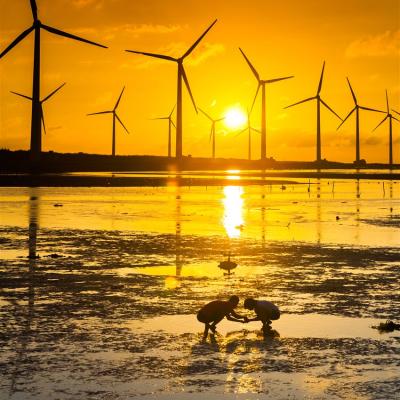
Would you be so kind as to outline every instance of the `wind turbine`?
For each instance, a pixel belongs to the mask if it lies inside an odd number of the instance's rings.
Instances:
[[[258,84],[254,100],[251,109],[252,111],[261,86],[262,92],[262,101],[261,124],[261,159],[264,160],[266,159],[266,84],[269,84],[283,80],[293,78],[293,76],[290,76],[272,79],[266,80],[262,80],[259,74],[247,57],[241,48],[239,49],[257,80]]]
[[[377,110],[372,108],[361,106],[359,105],[356,97],[349,80],[350,79],[346,78],[353,98],[355,106],[354,107],[345,118],[338,127],[337,131],[351,115],[355,110],[356,114],[356,160],[355,162],[357,166],[360,162],[360,142],[359,121],[359,109],[369,111],[378,112],[382,113],[384,111]]]
[[[393,151],[392,146],[393,148],[392,137],[392,119],[393,119],[399,122],[399,120],[390,113],[389,103],[388,98],[387,89],[386,92],[386,98],[387,110],[385,118],[372,130],[374,131],[382,124],[387,120],[385,119],[389,119],[389,165],[391,169],[393,165]]]
[[[41,23],[38,17],[36,1],[34,0],[30,0],[31,9],[33,18],[33,25],[23,32],[0,54],[0,59],[4,56],[30,33],[34,30],[34,51],[33,74],[32,105],[31,128],[31,138],[30,147],[31,157],[33,161],[37,161],[40,159],[41,149],[41,114],[40,91],[40,46],[41,42],[40,37],[41,33],[41,29],[51,33],[104,48],[108,47],[65,32]]]
[[[125,87],[124,86],[115,105],[113,109],[114,110],[91,113],[86,115],[90,116],[92,115],[107,114],[111,114],[113,115],[112,134],[112,156],[115,156],[116,140],[116,121],[118,121],[129,135],[129,132],[117,114],[116,110],[117,110],[119,104],[122,96],[125,89]]]
[[[290,105],[284,108],[286,109],[299,104],[313,100],[317,100],[317,162],[321,162],[321,135],[320,118],[320,114],[321,104],[322,104],[337,117],[342,121],[341,117],[321,99],[320,94],[322,87],[323,77],[324,75],[325,61],[324,61],[321,74],[316,96],[308,98]]]
[[[182,157],[182,138],[183,134],[182,123],[182,79],[186,86],[192,101],[192,102],[197,114],[197,108],[190,87],[183,64],[185,58],[189,56],[208,32],[214,25],[217,21],[216,19],[183,55],[179,58],[176,58],[166,55],[145,52],[130,50],[125,50],[125,51],[152,57],[159,58],[177,63],[178,67],[177,92],[177,105],[176,128],[176,157],[179,161]]]
[[[175,109],[175,105],[174,107],[168,116],[165,117],[153,118],[153,120],[168,120],[168,156],[170,159],[172,155],[171,152],[171,138],[172,126],[176,128],[176,126],[173,121],[172,119],[172,115]]]
[[[47,96],[44,99],[40,100],[40,116],[41,122],[43,125],[44,132],[46,135],[46,130],[44,116],[43,107],[43,103],[49,99],[61,89],[66,83],[64,83],[56,89]],[[13,91],[10,92],[12,93],[23,98],[27,99],[31,101],[33,100],[32,97],[27,96]]]
[[[215,126],[216,128],[216,123],[221,121],[225,119],[225,118],[214,119],[208,114],[206,112],[199,108],[199,109],[211,122],[210,141],[212,140],[212,157],[214,160],[215,156],[215,144],[216,131]]]
[[[251,139],[251,135],[252,131],[259,132],[257,133],[261,133],[261,131],[257,129],[252,127],[250,123],[250,118],[251,112],[248,108],[247,113],[247,127],[245,128],[236,135],[236,137],[247,131],[248,131],[248,160],[251,160],[251,144],[252,140]]]

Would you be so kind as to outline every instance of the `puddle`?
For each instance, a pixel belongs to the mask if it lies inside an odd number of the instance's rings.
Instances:
[[[392,337],[400,337],[400,332],[382,333],[372,327],[383,321],[371,318],[355,318],[336,316],[321,314],[283,314],[278,321],[273,321],[272,326],[279,334],[281,338],[315,338],[334,339],[345,338],[378,339]],[[198,322],[195,315],[175,315],[158,317],[131,321],[126,325],[133,330],[150,331],[163,331],[172,334],[199,333],[203,330],[203,325]],[[230,332],[242,330],[251,331],[261,329],[261,322],[254,321],[247,324],[239,323],[224,319],[218,325],[218,332],[224,335]]]

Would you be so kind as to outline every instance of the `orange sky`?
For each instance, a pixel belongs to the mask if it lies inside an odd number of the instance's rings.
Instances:
[[[215,117],[219,117],[232,106],[239,105],[245,110],[251,103],[258,85],[238,50],[241,46],[264,79],[290,75],[296,78],[267,86],[267,155],[280,160],[315,160],[315,104],[308,103],[286,110],[282,107],[315,94],[323,60],[327,62],[322,98],[344,118],[354,105],[345,80],[348,75],[361,105],[384,109],[386,87],[393,108],[400,112],[400,4],[398,0],[355,0],[321,1],[313,0],[272,2],[263,0],[236,1],[122,0],[37,0],[39,16],[43,23],[109,46],[106,50],[42,32],[42,98],[61,83],[67,82],[66,86],[44,105],[48,133],[43,138],[43,151],[111,153],[111,119],[110,115],[87,117],[87,113],[111,109],[124,85],[126,90],[118,113],[130,131],[130,136],[117,127],[117,154],[146,154],[165,155],[167,150],[167,124],[150,118],[168,114],[176,100],[176,64],[127,53],[123,49],[132,49],[180,56],[216,17],[219,21],[185,63],[188,76],[197,104]],[[12,90],[31,95],[32,83],[33,39],[32,34],[0,60],[0,148],[28,149],[30,137],[30,102],[8,93]],[[327,112],[322,112],[322,157],[331,160],[354,161],[354,117],[336,133],[338,119]],[[183,153],[198,156],[210,156],[209,123],[202,114],[196,114],[184,89]],[[387,162],[388,128],[386,124],[371,132],[385,115],[361,112],[361,157],[371,161]],[[18,34],[31,25],[32,19],[28,0],[12,1],[0,0],[0,50],[4,49]],[[245,134],[238,137],[222,124],[217,130],[217,156],[247,158],[247,138]],[[394,160],[400,163],[400,124],[394,122]],[[252,113],[252,126],[260,127],[260,100]],[[260,157],[259,138],[254,136],[253,158]]]

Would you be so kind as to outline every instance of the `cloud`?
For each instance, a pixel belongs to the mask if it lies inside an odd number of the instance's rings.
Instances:
[[[95,5],[95,9],[100,9],[103,5],[103,1],[101,0],[73,0],[73,2],[72,2],[74,6],[81,9],[89,6]]]
[[[189,59],[188,60],[188,65],[196,66],[202,63],[209,58],[213,57],[224,52],[225,48],[223,44],[221,43],[205,43],[200,50],[193,54],[193,56]]]
[[[364,144],[368,146],[374,146],[379,145],[383,143],[383,141],[382,137],[378,136],[371,136],[363,140],[362,138],[361,140],[361,144]]]
[[[350,58],[369,57],[400,56],[400,30],[395,31],[387,31],[381,34],[373,36],[371,35],[358,39],[349,44],[345,52],[346,57]]]

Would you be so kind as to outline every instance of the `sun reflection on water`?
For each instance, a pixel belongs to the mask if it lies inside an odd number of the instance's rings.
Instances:
[[[225,196],[222,201],[224,208],[223,224],[227,234],[229,238],[236,238],[240,237],[244,222],[243,217],[243,206],[244,202],[243,197],[243,187],[239,186],[226,186],[223,191]]]

